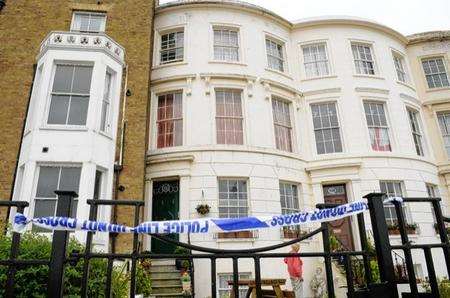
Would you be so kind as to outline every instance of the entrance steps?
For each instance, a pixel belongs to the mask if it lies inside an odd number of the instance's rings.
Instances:
[[[175,264],[175,260],[153,260],[150,269],[150,275],[152,290],[152,295],[149,297],[156,298],[170,298],[187,297],[183,295],[182,286],[180,278],[181,274],[179,270],[177,270]]]

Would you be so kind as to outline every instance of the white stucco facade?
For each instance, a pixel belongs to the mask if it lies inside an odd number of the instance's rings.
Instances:
[[[437,134],[426,125],[424,108],[414,82],[410,60],[415,59],[407,49],[407,39],[390,28],[369,21],[352,18],[335,18],[303,20],[292,24],[266,11],[244,4],[228,3],[214,4],[198,1],[194,3],[164,5],[157,9],[154,26],[155,38],[151,88],[152,95],[147,176],[146,217],[152,218],[152,185],[154,181],[179,180],[179,219],[200,217],[195,209],[198,204],[211,205],[210,217],[219,217],[219,197],[218,180],[224,178],[239,178],[247,181],[249,216],[281,214],[279,182],[287,182],[298,185],[299,209],[312,209],[318,203],[324,202],[323,185],[345,184],[348,201],[358,200],[368,193],[380,191],[380,181],[395,181],[400,183],[403,195],[410,197],[428,197],[426,184],[436,186],[445,206],[448,199],[447,185],[439,171],[430,135]],[[216,130],[216,92],[223,89],[241,90],[243,141],[241,145],[218,145]],[[157,143],[158,95],[175,91],[182,91],[182,144],[159,149]],[[311,104],[333,102],[337,108],[342,152],[323,154],[317,154]],[[267,246],[284,240],[280,230],[260,230],[253,238],[237,239],[220,239],[215,235],[191,236],[192,243],[202,246],[231,249]],[[384,152],[372,150],[363,102],[383,103],[386,115],[391,150]],[[291,123],[292,153],[276,149],[272,101],[276,97],[288,103]],[[409,238],[416,243],[430,243],[438,241],[430,208],[421,204],[409,204],[408,211],[417,228]],[[330,72],[322,77],[306,78],[302,46],[319,42],[325,44]],[[238,61],[230,62],[214,60],[214,28],[230,28],[238,32]],[[184,57],[177,62],[160,64],[161,35],[176,31],[184,32]],[[370,45],[374,59],[374,75],[357,75],[352,54],[352,43]],[[268,68],[265,38],[277,40],[283,45],[284,61],[284,72],[275,71]],[[209,261],[197,261],[196,266],[196,295],[207,298],[210,294]],[[283,260],[270,260],[262,261],[262,278],[288,277]],[[408,109],[416,110],[422,133],[423,156],[417,154],[408,115]],[[311,295],[309,283],[316,266],[323,266],[319,259],[305,259],[305,295]],[[407,81],[399,82],[393,60],[393,54],[403,57]],[[321,248],[320,238],[316,236],[313,240],[302,242],[302,251],[316,251]],[[422,253],[413,255],[420,277],[426,276],[424,257]],[[218,261],[217,274],[232,273],[232,261]],[[253,260],[240,260],[239,272],[253,273]],[[358,247],[357,225],[355,217],[351,222],[354,244]],[[438,261],[434,263],[439,276],[444,274],[445,265]],[[391,243],[400,243],[399,236],[392,236]],[[441,258],[440,252],[433,252],[437,261]],[[370,227],[370,220],[366,215],[366,225]]]

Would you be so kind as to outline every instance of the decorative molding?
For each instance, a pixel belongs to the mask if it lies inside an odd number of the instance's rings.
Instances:
[[[195,159],[194,155],[179,155],[177,156],[147,156],[147,160],[146,164],[148,165],[152,165],[161,163],[170,162],[187,162],[192,163]]]
[[[407,100],[417,105],[421,105],[421,103],[418,99],[414,97],[404,93],[401,93],[399,94],[400,98]]]
[[[260,81],[263,85],[264,87],[266,83],[272,87],[275,87],[289,92],[295,95],[296,94],[302,95],[302,93],[301,91],[282,83],[277,82],[270,79],[261,78]]]
[[[339,93],[341,92],[341,88],[339,87],[335,87],[337,88],[330,88],[324,89],[312,90],[303,92],[303,96],[307,97],[308,96],[318,95],[323,94],[335,93]]]
[[[107,35],[103,33],[89,33],[73,32],[51,31],[42,42],[40,46],[40,51],[38,58],[43,55],[46,50],[50,48],[73,50],[102,51],[109,55],[114,59],[123,64],[125,59],[125,52],[124,48]]]
[[[192,80],[196,78],[196,75],[194,74],[187,74],[185,75],[179,75],[169,76],[157,79],[151,80],[151,84],[153,85],[165,83],[175,81],[179,81],[186,80],[187,84],[189,81],[192,82]]]
[[[253,76],[240,74],[224,73],[200,73],[200,76],[201,78],[208,77],[212,79],[224,79],[241,80],[245,81],[250,80],[256,81],[257,77]]]
[[[271,96],[271,88],[270,84],[266,82],[262,82],[264,88],[265,94],[265,98],[266,100],[270,100]]]
[[[186,93],[185,91],[186,96],[190,96],[192,93],[192,77],[188,77],[187,79],[186,77]]]
[[[332,164],[328,163],[320,165],[308,167],[305,168],[305,171],[309,173],[316,171],[332,169],[345,168],[360,168],[362,164],[362,162],[343,162],[345,163]]]
[[[355,91],[357,92],[372,93],[382,94],[386,95],[390,93],[391,92],[387,89],[376,88],[366,87],[355,87]]]
[[[211,91],[210,78],[211,80],[210,76],[206,76],[202,77],[204,79],[205,85],[205,95],[210,95]]]
[[[247,79],[247,91],[248,97],[253,97],[253,89],[255,82],[255,80],[251,79]]]
[[[421,103],[425,106],[431,107],[432,105],[436,105],[450,103],[450,98],[446,98],[442,99],[438,99],[428,100],[423,101],[423,103]]]

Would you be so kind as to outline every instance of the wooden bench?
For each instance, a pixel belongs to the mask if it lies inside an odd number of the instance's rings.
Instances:
[[[286,279],[261,279],[261,286],[272,287],[272,290],[263,290],[263,297],[287,298],[291,298],[295,297],[293,291],[283,291],[280,286],[286,284]],[[237,286],[248,286],[248,290],[246,296],[248,298],[256,298],[256,280],[239,280]],[[233,285],[231,293],[230,298],[238,298],[234,296],[234,288],[233,281],[228,281],[228,285]]]

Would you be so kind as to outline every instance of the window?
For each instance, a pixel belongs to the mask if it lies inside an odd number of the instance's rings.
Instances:
[[[444,144],[447,154],[448,157],[450,157],[450,112],[446,111],[447,112],[442,112],[437,114],[439,124],[442,136],[444,140]]]
[[[219,218],[233,218],[248,217],[248,209],[247,186],[247,181],[242,179],[219,179]]]
[[[178,61],[182,61],[184,57],[184,33],[182,30],[177,32],[173,32],[161,35],[160,63],[165,64]]]
[[[89,101],[90,90],[92,71],[92,66],[76,65],[66,65],[58,64],[56,68],[54,79],[48,118],[47,124],[78,125],[85,125],[86,123]]]
[[[424,152],[422,142],[422,135],[418,117],[419,117],[419,113],[416,111],[411,109],[407,109],[408,114],[410,122],[414,143],[417,155],[422,156],[424,155]]]
[[[289,183],[281,182],[279,183],[280,195],[281,211],[283,215],[288,214],[296,213],[300,212],[299,205],[298,193],[298,189],[297,185]],[[283,234],[285,238],[298,238],[300,231],[300,225],[292,226],[283,227]]]
[[[327,56],[326,43],[321,43],[319,44],[314,44],[302,46],[303,53],[304,59],[304,64],[306,76],[307,78],[318,77],[326,76],[330,74],[328,57]]]
[[[282,72],[284,72],[284,62],[283,45],[271,39],[266,39],[266,48],[268,63],[268,68],[276,70]]]
[[[112,74],[106,71],[104,90],[102,103],[101,116],[100,130],[103,132],[107,132],[109,130],[110,126],[109,117],[111,101],[112,78]]]
[[[63,190],[74,191],[78,193],[81,169],[80,167],[45,166],[39,166],[39,176],[36,191],[34,211],[34,217],[56,216],[56,207],[57,197],[54,191],[57,190]],[[73,200],[71,217],[76,218],[77,200]],[[48,230],[37,228],[32,228],[44,232],[48,232]]]
[[[449,87],[450,85],[444,62],[444,57],[437,57],[435,58],[431,58],[422,60],[422,64],[427,82],[429,88],[436,88]]]
[[[290,115],[289,103],[279,99],[272,98],[272,108],[273,114],[275,135],[276,147],[277,149],[285,151],[292,152],[292,128],[291,124]]]
[[[312,104],[311,106],[313,121],[316,144],[317,154],[334,153],[338,152],[342,152],[342,144],[340,134],[339,122],[337,116],[336,103],[321,103],[319,104]]]
[[[374,75],[375,73],[374,66],[374,62],[371,45],[363,44],[352,44],[351,46],[353,54],[355,66],[357,74]]]
[[[243,122],[241,98],[241,90],[215,90],[216,98],[216,119],[217,141],[218,144],[243,144]]]
[[[226,298],[230,297],[231,293],[232,287],[231,285],[228,285],[228,281],[232,281],[233,279],[233,274],[231,273],[227,273],[225,274],[218,274],[218,297],[221,298]],[[248,288],[247,286],[239,286],[239,298],[243,298],[247,296],[246,295]],[[239,273],[239,280],[242,280],[251,279],[251,274],[249,273]]]
[[[391,148],[388,130],[388,126],[383,103],[369,102],[365,102],[364,107],[371,143],[372,149],[376,151],[391,151]]]
[[[390,198],[393,197],[404,197],[402,189],[402,181],[380,181],[380,188],[381,192],[386,194],[386,196]],[[384,211],[386,219],[388,225],[397,225],[398,222],[394,205],[392,203],[388,203],[384,205]],[[406,208],[403,203],[402,207],[406,222],[411,222],[408,211],[406,213]]]
[[[103,172],[99,170],[96,170],[94,185],[94,192],[93,199],[101,199],[102,197],[102,180]]]
[[[105,32],[106,16],[104,13],[75,12],[74,12],[73,16],[71,29],[72,31],[91,32],[95,33],[100,32]]]
[[[169,93],[158,96],[157,123],[157,148],[169,147],[182,145],[183,124],[182,111],[182,92],[176,92],[174,93]]]
[[[394,53],[393,54],[393,59],[397,75],[397,76],[398,81],[405,83],[408,81],[406,70],[405,62],[404,57],[398,54]]]
[[[428,196],[430,198],[436,198],[440,197],[438,188],[437,187],[437,186],[432,184],[426,183],[426,187]],[[434,212],[433,213],[434,215]]]
[[[239,51],[238,32],[237,30],[229,29],[222,29],[216,28],[218,29],[214,29],[214,59],[217,60],[224,61],[235,62],[239,61]]]

